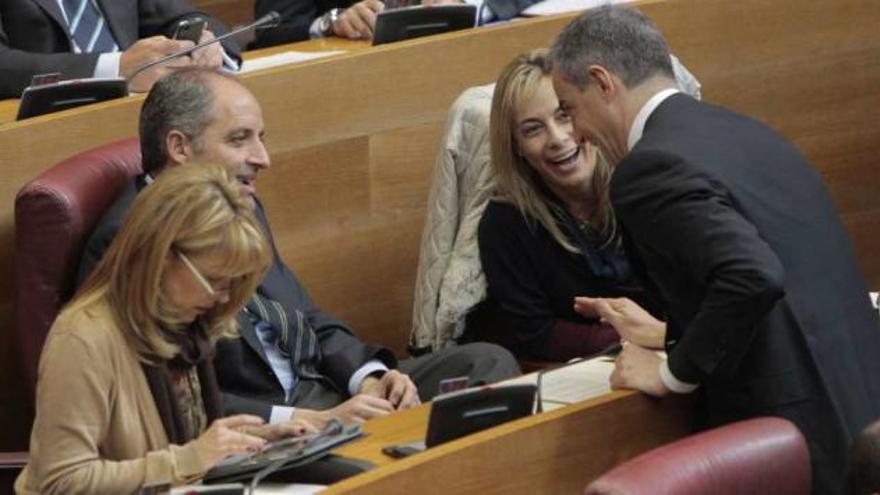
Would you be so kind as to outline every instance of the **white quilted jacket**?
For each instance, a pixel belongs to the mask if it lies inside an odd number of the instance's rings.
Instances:
[[[426,223],[423,231],[415,291],[412,334],[410,340],[411,347],[436,350],[451,344],[464,331],[464,320],[467,312],[486,296],[486,282],[481,268],[477,238],[477,227],[494,185],[489,166],[489,117],[494,84],[466,89],[454,102],[447,118],[444,141],[436,159],[431,178]]]

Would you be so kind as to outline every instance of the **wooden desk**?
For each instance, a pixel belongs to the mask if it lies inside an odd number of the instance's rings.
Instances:
[[[338,454],[367,460],[378,465],[376,469],[333,485],[323,493],[330,495],[347,493],[368,494],[414,493],[423,494],[477,493],[490,494],[580,493],[588,482],[620,462],[652,448],[687,435],[690,418],[688,398],[681,396],[660,401],[630,392],[613,392],[594,399],[512,422],[438,446],[406,459],[394,460],[381,453],[381,447],[425,438],[429,405],[368,422],[365,427],[368,437],[336,450]]]
[[[8,99],[4,100],[0,100],[0,125],[12,122],[14,122],[17,114],[18,108],[19,99]]]
[[[244,60],[251,60],[288,51],[314,52],[331,51],[344,51],[352,53],[368,49],[372,45],[368,42],[336,38],[327,38],[276,46],[268,48],[244,52],[243,56]],[[6,99],[0,101],[0,125],[15,123],[20,99]],[[81,111],[89,111],[93,110],[92,106],[77,109]],[[144,96],[134,95],[132,97],[141,98]]]

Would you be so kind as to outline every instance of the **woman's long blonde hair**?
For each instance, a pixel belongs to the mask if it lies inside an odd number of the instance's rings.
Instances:
[[[148,362],[169,359],[178,353],[179,345],[167,337],[168,332],[183,331],[188,322],[181,321],[161,290],[167,262],[178,251],[189,257],[212,251],[224,253],[224,275],[232,278],[228,302],[217,305],[200,318],[211,341],[236,334],[236,315],[241,307],[254,292],[271,260],[271,251],[249,201],[233,176],[227,169],[218,165],[190,164],[172,168],[163,172],[155,182],[139,194],[132,206],[123,225],[102,260],[77,296],[64,311],[82,310],[98,301],[106,300],[119,327],[142,359]]]
[[[519,209],[529,223],[536,221],[549,232],[558,243],[570,252],[581,252],[564,234],[559,225],[560,205],[550,199],[548,188],[538,174],[518,152],[516,110],[534,96],[543,81],[550,76],[552,67],[548,49],[538,49],[518,56],[504,68],[497,82],[493,97],[490,119],[490,143],[491,163],[498,187],[496,199],[511,203]],[[612,169],[594,147],[590,147],[595,156],[584,158],[597,160],[589,189],[596,206],[590,214],[590,224],[599,234],[601,245],[607,245],[616,241],[616,225],[608,194]]]

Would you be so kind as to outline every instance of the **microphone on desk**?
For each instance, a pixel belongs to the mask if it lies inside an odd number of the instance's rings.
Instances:
[[[616,356],[622,349],[622,343],[619,341],[611,344],[599,351],[590,355],[578,358],[556,365],[545,368],[539,371],[536,378],[536,398],[535,413],[539,413],[543,412],[542,397],[542,388],[543,378],[546,373],[557,370],[589,360],[600,357],[607,356]]]
[[[138,67],[127,79],[129,84],[137,76],[149,69],[173,59],[189,55],[195,51],[211,44],[216,43],[245,32],[253,30],[270,28],[278,26],[281,20],[281,15],[276,11],[271,11],[250,24],[241,27],[222,35],[206,41],[199,43],[192,47],[173,53],[161,58]]]

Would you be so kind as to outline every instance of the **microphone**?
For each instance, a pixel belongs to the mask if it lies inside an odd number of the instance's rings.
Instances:
[[[155,66],[176,58],[188,55],[197,50],[214,43],[220,42],[235,35],[252,30],[269,28],[279,26],[281,19],[281,15],[276,11],[271,11],[252,23],[241,27],[222,35],[200,43],[192,47],[173,53],[161,58],[138,67],[127,79],[129,83],[136,77],[145,71]]]

